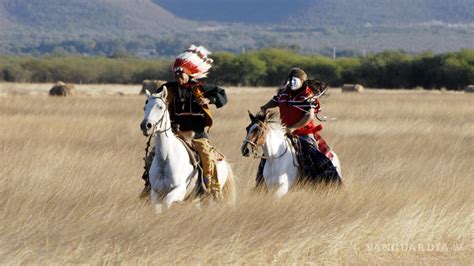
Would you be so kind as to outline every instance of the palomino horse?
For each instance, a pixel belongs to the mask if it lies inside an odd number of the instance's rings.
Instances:
[[[151,186],[151,200],[157,212],[161,212],[163,206],[165,210],[171,207],[173,202],[182,201],[187,198],[187,194],[195,198],[200,197],[194,193],[190,193],[195,185],[198,173],[192,163],[185,145],[171,130],[171,121],[166,101],[167,90],[165,86],[162,91],[158,93],[152,94],[147,93],[147,99],[144,108],[144,117],[140,125],[144,135],[156,134],[155,139],[155,153],[149,174],[149,179]],[[233,173],[229,164],[224,160],[217,162],[217,175],[221,189],[223,200],[229,203],[235,202],[235,189]]]
[[[263,175],[265,183],[268,189],[275,192],[273,193],[279,198],[285,195],[299,180],[299,163],[297,159],[296,152],[288,137],[287,138],[285,128],[278,122],[271,119],[274,114],[268,112],[264,116],[255,116],[249,112],[251,122],[247,129],[247,134],[241,149],[242,155],[248,157],[252,151],[254,157],[258,158],[257,149],[262,146],[263,154],[262,158],[267,159],[263,171]],[[340,176],[341,176],[339,159],[335,153],[331,151],[333,155],[332,162]]]

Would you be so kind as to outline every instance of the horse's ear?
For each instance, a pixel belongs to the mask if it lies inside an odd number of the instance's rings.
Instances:
[[[147,97],[151,95],[150,91],[147,89],[145,89],[145,93]]]
[[[251,122],[252,120],[253,122],[256,118],[250,111],[249,109],[248,112]]]
[[[167,97],[168,91],[166,86],[163,86],[162,92],[162,96],[165,100]]]
[[[268,121],[271,116],[270,110],[269,112],[268,109],[265,113],[265,116],[264,121]]]

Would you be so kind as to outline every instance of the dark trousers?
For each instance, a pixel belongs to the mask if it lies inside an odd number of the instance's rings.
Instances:
[[[299,136],[299,140],[301,147],[301,151],[299,156],[299,160],[303,167],[303,182],[320,183],[341,183],[341,179],[335,167],[329,158],[319,151],[317,143],[314,139],[307,135]]]

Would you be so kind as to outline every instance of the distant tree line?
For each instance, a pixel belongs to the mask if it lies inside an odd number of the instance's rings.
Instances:
[[[283,82],[289,68],[296,66],[303,68],[311,77],[322,79],[332,86],[340,86],[346,83],[357,83],[367,87],[382,88],[410,88],[421,87],[431,89],[447,88],[453,90],[459,90],[470,84],[474,84],[474,49],[467,49],[456,52],[440,54],[434,54],[430,52],[415,55],[399,51],[388,51],[368,55],[364,57],[349,57],[334,59],[319,55],[304,55],[292,50],[278,49],[262,49],[257,51],[238,54],[226,52],[217,52],[212,55],[215,63],[208,79],[209,83],[224,85],[257,86],[278,86]],[[52,82],[60,80],[65,82],[80,83],[112,83],[135,84],[140,83],[145,79],[172,79],[170,68],[173,59],[146,59],[130,57],[123,54],[118,53],[108,57],[61,56],[37,57],[0,57],[0,80],[12,82]]]
[[[152,60],[148,59],[132,58],[121,55],[111,57],[81,57],[75,56],[53,57],[0,57],[0,80],[18,82],[52,82],[61,81],[73,83],[112,83],[131,84],[140,83],[145,79],[171,79],[170,66],[172,61],[168,59]]]
[[[184,41],[177,39],[169,39],[157,40],[153,37],[142,33],[134,38],[128,37],[134,40],[128,40],[124,38],[106,39],[102,40],[92,39],[89,35],[80,36],[80,39],[58,41],[56,40],[42,41],[36,44],[33,40],[23,40],[20,45],[17,44],[6,47],[3,52],[16,55],[52,56],[63,56],[67,55],[88,56],[113,56],[117,54],[123,54],[134,55],[144,57],[152,57],[167,56],[175,54],[181,51],[187,45]]]

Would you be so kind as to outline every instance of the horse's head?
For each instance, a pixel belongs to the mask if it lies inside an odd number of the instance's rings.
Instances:
[[[264,145],[265,141],[265,138],[269,128],[267,124],[267,121],[272,114],[269,112],[264,113],[260,112],[256,115],[254,115],[248,110],[250,120],[251,120],[250,124],[246,128],[246,137],[241,148],[242,155],[246,157],[250,156],[250,151],[257,157],[257,148]]]
[[[145,103],[144,110],[144,116],[142,121],[140,127],[144,135],[147,136],[151,135],[155,130],[159,130],[163,131],[162,127],[166,127],[166,123],[163,123],[167,114],[167,106],[166,101],[167,93],[167,89],[164,85],[161,92],[150,94],[150,92],[146,90],[147,99]]]

